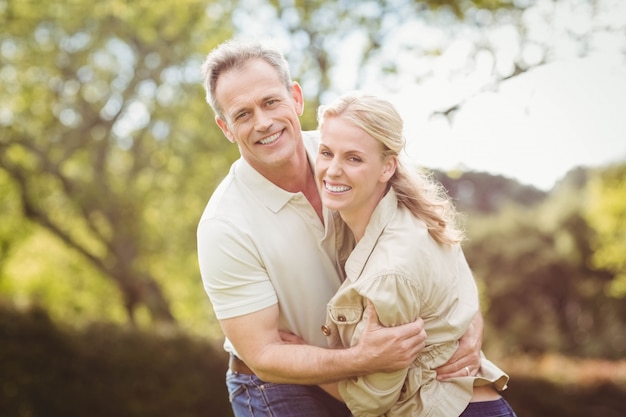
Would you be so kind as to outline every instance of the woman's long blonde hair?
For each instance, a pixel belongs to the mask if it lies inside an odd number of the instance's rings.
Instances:
[[[378,141],[381,145],[382,156],[394,155],[398,160],[398,166],[389,183],[396,193],[399,203],[408,208],[414,215],[425,222],[430,234],[438,243],[450,245],[461,242],[464,238],[464,233],[458,226],[459,215],[442,185],[424,172],[417,169],[408,169],[399,157],[400,152],[404,149],[405,141],[403,134],[403,120],[393,105],[388,101],[379,97],[358,92],[351,92],[341,96],[328,105],[321,106],[318,111],[318,130],[326,118],[339,116],[353,124]]]

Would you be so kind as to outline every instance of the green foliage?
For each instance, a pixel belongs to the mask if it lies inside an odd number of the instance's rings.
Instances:
[[[0,282],[0,295],[12,299],[15,304],[26,305],[32,303],[44,305],[52,316],[63,321],[81,324],[104,319],[122,323],[127,320],[119,292],[115,286],[82,258],[58,243],[54,236],[44,230],[38,229],[27,238],[13,245],[11,256],[7,259],[4,270],[6,278]]]
[[[16,417],[169,417],[232,416],[224,382],[227,358],[221,348],[206,341],[181,334],[160,335],[111,325],[95,324],[81,330],[57,326],[40,310],[19,311],[0,305],[0,409],[4,415]],[[615,417],[624,415],[626,392],[624,386],[612,381],[594,381],[594,374],[588,374],[583,382],[574,384],[540,376],[535,365],[533,376],[511,374],[512,379],[509,387],[503,394],[519,416],[531,417],[556,416],[571,417],[600,415],[608,417]]]
[[[195,224],[210,193],[237,154],[214,124],[209,106],[204,102],[199,73],[200,61],[213,46],[231,36],[229,6],[194,0],[176,2],[131,2],[116,0],[94,3],[86,0],[54,1],[46,2],[0,1],[0,23],[4,29],[0,34],[0,95],[7,98],[0,105],[0,178],[2,201],[6,196],[13,202],[10,211],[0,213],[3,224],[24,217],[54,235],[57,241],[41,233],[21,246],[11,267],[3,270],[3,288],[13,288],[24,297],[41,298],[47,303],[67,293],[76,282],[68,278],[63,292],[54,281],[82,273],[81,281],[92,290],[91,306],[97,310],[104,285],[96,280],[109,280],[105,293],[109,302],[122,305],[131,319],[138,322],[171,321],[176,314],[206,318],[206,303],[198,303],[199,281],[195,251]],[[43,240],[64,262],[54,262],[51,257],[37,257],[34,268],[57,267],[48,286],[39,278],[20,279],[28,263],[15,264],[42,248]],[[20,237],[13,230],[0,230],[3,252]],[[99,310],[110,318],[118,317],[117,307]],[[70,303],[69,312],[83,308]],[[111,285],[117,287],[118,294],[111,296]],[[200,306],[190,313],[190,305]]]
[[[447,32],[456,24],[465,23],[474,24],[467,16],[478,12],[513,9],[511,0],[379,0],[375,1],[347,0],[332,2],[321,0],[270,0],[266,2],[241,2],[239,29],[244,33],[254,36],[249,27],[257,23],[260,8],[266,3],[270,6],[270,11],[262,14],[267,18],[264,22],[262,36],[274,35],[287,42],[285,51],[294,76],[302,84],[305,94],[315,110],[323,101],[324,95],[334,90],[341,92],[351,88],[360,88],[374,66],[374,77],[382,82],[381,74],[396,74],[400,65],[395,56],[383,59],[385,47],[398,42],[393,30],[406,23],[414,21],[433,23],[441,21]],[[347,76],[333,76],[347,42],[350,46],[350,53],[354,60],[354,71]],[[425,55],[438,53],[428,50],[418,52]]]
[[[454,201],[459,211],[471,213],[493,214],[501,211],[511,204],[526,207],[532,207],[543,201],[546,197],[546,193],[531,186],[521,184],[515,180],[498,175],[479,172],[443,172],[435,170],[433,173],[436,179],[442,184]]]
[[[10,258],[14,246],[30,235],[31,229],[28,223],[22,218],[18,189],[10,179],[8,175],[0,170],[0,287],[2,286],[4,277],[4,266]]]
[[[40,304],[54,317],[83,325],[95,319],[118,323],[131,319],[138,325],[175,320],[187,331],[221,337],[198,274],[195,241],[196,224],[204,205],[238,153],[217,128],[200,84],[199,66],[208,50],[234,33],[230,23],[239,2],[184,0],[180,2],[56,0],[45,2],[0,0],[0,146],[0,299],[10,299],[19,305]],[[488,326],[497,336],[486,341],[504,352],[561,351],[577,355],[618,357],[625,353],[624,258],[624,169],[617,168],[595,176],[586,190],[587,171],[573,171],[567,183],[548,194],[504,178],[474,172],[441,178],[462,211],[468,211],[469,238],[465,249],[480,285]],[[399,1],[365,2],[349,0],[343,3],[267,1],[277,20],[275,24],[290,35],[286,53],[295,78],[304,85],[308,101],[302,121],[304,129],[316,128],[315,112],[323,94],[328,93],[337,48],[354,32],[361,36],[358,78],[368,62],[378,59],[392,28],[418,16],[449,25],[457,18],[476,19],[478,10],[509,9],[511,1]],[[396,62],[381,61],[379,67],[393,74]],[[239,8],[235,17],[246,17],[246,9]]]
[[[611,296],[624,299],[626,295],[626,163],[615,165],[599,171],[592,178],[589,184],[589,198],[585,217],[595,232],[592,244],[594,251],[592,259],[593,265],[597,268],[610,271],[614,276],[608,288],[608,292]]]
[[[607,417],[622,417],[626,411],[625,403],[626,393],[623,386],[612,383],[593,383],[577,385],[570,385],[551,381],[537,377],[523,377],[515,376],[510,386],[503,394],[518,416],[531,417],[557,416],[578,417],[600,416]]]
[[[42,310],[33,310],[23,313],[0,305],[0,399],[0,409],[3,415],[19,417],[100,417],[118,416],[122,417],[181,416],[187,417],[212,415],[225,417],[232,415],[224,381],[228,358],[220,347],[211,345],[207,341],[179,334],[162,335],[109,325],[93,325],[81,331],[60,327],[54,324]]]
[[[493,215],[481,216],[474,214],[469,217],[468,232],[470,239],[465,246],[465,252],[478,280],[482,282],[488,301],[487,322],[493,330],[486,343],[508,355],[521,351],[533,353],[556,352],[573,355],[618,358],[626,354],[625,345],[626,323],[623,303],[607,296],[604,288],[612,277],[608,272],[590,268],[593,253],[589,244],[594,233],[583,217],[584,188],[574,184],[553,191],[548,199],[540,205],[530,208],[512,206]]]

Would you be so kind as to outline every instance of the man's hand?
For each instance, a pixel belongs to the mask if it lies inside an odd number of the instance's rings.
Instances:
[[[479,311],[474,318],[465,334],[459,340],[459,346],[454,354],[445,364],[438,368],[436,368],[438,380],[442,381],[450,378],[463,376],[476,375],[480,368],[480,363],[483,333],[483,318]]]
[[[426,334],[423,321],[420,317],[414,322],[394,327],[383,327],[380,323],[374,306],[368,299],[367,316],[367,326],[362,333],[359,342],[355,347],[359,352],[356,356],[363,360],[363,374],[378,372],[390,372],[399,370],[409,367],[417,357],[419,353],[425,346]]]

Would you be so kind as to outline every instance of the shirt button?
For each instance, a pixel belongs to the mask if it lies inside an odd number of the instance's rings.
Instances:
[[[337,318],[338,321],[341,322],[346,322],[346,317],[343,315],[339,315]]]
[[[329,327],[325,325],[324,324],[321,328],[322,332],[325,336],[329,336],[331,333],[331,331]]]

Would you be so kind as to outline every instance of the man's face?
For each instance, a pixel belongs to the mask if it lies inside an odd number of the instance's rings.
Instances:
[[[291,161],[297,147],[302,146],[299,117],[303,109],[302,93],[299,85],[294,82],[289,92],[273,67],[261,59],[249,61],[245,67],[221,74],[217,82],[215,96],[223,111],[225,121],[216,116],[216,122],[229,140],[238,144],[241,155],[250,165],[263,174],[267,170],[277,169]]]

